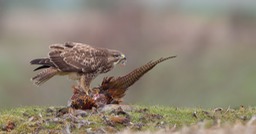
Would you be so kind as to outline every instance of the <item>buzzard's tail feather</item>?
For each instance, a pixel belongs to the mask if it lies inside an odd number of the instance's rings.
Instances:
[[[39,86],[51,78],[58,73],[58,70],[53,68],[49,68],[45,69],[41,72],[36,75],[36,76],[31,79],[35,85]]]
[[[41,70],[39,69],[49,68],[51,66],[43,65],[41,66],[40,66],[33,70],[34,71]]]
[[[51,62],[49,58],[37,58],[39,59],[35,59],[29,62],[32,64],[42,65],[47,64]]]
[[[33,64],[38,65],[43,65],[38,67],[39,68],[34,69],[34,71],[36,71],[42,69],[51,67],[55,67],[55,66],[52,61],[48,58],[37,58],[39,59],[35,59],[29,62],[33,65]]]

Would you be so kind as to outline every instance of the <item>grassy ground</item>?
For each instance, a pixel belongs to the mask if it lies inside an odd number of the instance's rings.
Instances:
[[[85,132],[90,133],[99,133],[127,131],[129,128],[129,132],[140,131],[146,131],[155,132],[162,130],[177,132],[183,130],[184,126],[188,127],[193,126],[197,126],[203,123],[203,126],[201,125],[204,129],[210,129],[214,127],[219,127],[236,124],[246,125],[249,120],[256,114],[256,108],[252,107],[240,107],[235,109],[229,108],[225,109],[219,108],[214,109],[188,108],[179,108],[159,106],[132,106],[122,105],[122,107],[115,105],[110,105],[98,110],[94,109],[89,111],[72,110],[62,107],[22,107],[0,111],[0,133],[10,132],[15,133],[30,133],[34,132],[45,133],[80,133]]]

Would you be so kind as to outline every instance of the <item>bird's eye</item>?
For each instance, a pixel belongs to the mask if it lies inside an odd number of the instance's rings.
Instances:
[[[120,55],[116,54],[114,54],[113,57],[118,58],[116,57],[120,57]]]

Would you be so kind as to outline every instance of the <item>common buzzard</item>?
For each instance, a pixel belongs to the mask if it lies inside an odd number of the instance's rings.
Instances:
[[[108,72],[114,68],[114,66],[120,63],[125,65],[126,59],[124,54],[119,51],[105,48],[99,48],[93,47],[89,45],[80,43],[69,42],[64,44],[56,44],[50,45],[50,50],[48,58],[41,58],[35,59],[30,62],[32,64],[41,65],[33,71],[43,70],[31,79],[35,85],[40,85],[56,75],[68,75],[72,79],[80,81],[80,87],[84,90],[87,95],[90,89],[90,84],[92,80],[100,74]]]

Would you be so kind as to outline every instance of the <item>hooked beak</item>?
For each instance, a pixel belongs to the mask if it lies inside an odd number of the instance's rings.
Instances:
[[[121,60],[120,61],[121,65],[125,66],[127,61],[125,55],[123,54],[121,54]]]

